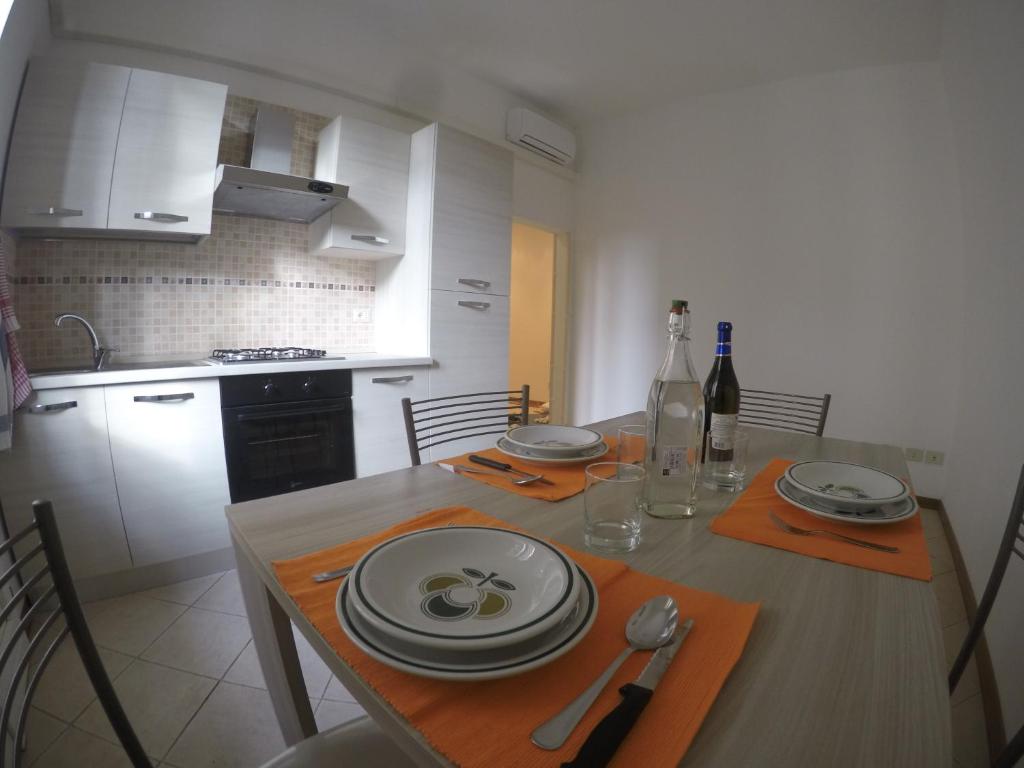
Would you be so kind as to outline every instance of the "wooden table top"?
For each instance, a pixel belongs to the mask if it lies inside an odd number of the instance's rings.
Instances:
[[[711,534],[708,523],[736,497],[704,490],[697,517],[687,520],[644,519],[644,540],[638,550],[620,558],[638,570],[744,602],[762,603],[745,651],[683,761],[685,766],[948,766],[952,764],[950,712],[945,659],[937,604],[928,583],[839,564]],[[583,548],[582,494],[555,504],[529,499],[426,465],[228,507],[227,515],[240,552],[247,556],[266,586],[333,671],[384,728],[413,730],[353,674],[297,609],[274,578],[270,561],[297,556],[374,532],[428,509],[463,504],[572,547]],[[898,475],[909,476],[901,451],[894,447],[751,428],[748,462],[751,477],[773,458],[827,458],[867,464]],[[613,433],[616,426],[639,421],[636,414],[591,425]],[[423,764],[448,764],[425,744]]]

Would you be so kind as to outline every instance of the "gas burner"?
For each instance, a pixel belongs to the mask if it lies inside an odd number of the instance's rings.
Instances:
[[[216,349],[211,352],[209,360],[221,363],[233,363],[238,362],[299,360],[318,359],[326,356],[327,351],[297,347],[262,347],[260,348],[225,349]]]

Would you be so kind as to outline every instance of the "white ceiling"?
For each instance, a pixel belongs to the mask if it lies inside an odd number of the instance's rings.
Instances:
[[[369,77],[409,79],[406,88],[442,79],[453,71],[508,91],[574,123],[690,96],[825,71],[937,58],[940,37],[941,5],[937,0],[291,0],[182,0],[172,3],[161,0],[56,0],[68,31],[181,50],[350,87]]]

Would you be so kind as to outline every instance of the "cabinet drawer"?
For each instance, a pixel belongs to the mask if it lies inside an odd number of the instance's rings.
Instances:
[[[53,503],[59,529],[73,577],[82,578],[126,569],[132,566],[119,507],[108,441],[106,413],[102,386],[39,391],[15,416],[12,451],[0,454],[0,496],[9,528],[13,532],[27,525],[32,519],[31,502],[36,499],[50,499]]]
[[[511,217],[506,213],[497,213],[464,207],[441,199],[435,201],[431,272],[431,288],[437,290],[488,293],[507,296],[509,292],[511,249]]]
[[[224,509],[229,502],[220,407],[218,379],[191,380],[109,386],[105,388],[112,457],[125,527],[136,567],[230,546]]]
[[[415,400],[425,399],[427,395],[427,367],[409,368],[381,368],[353,371],[353,388],[354,432],[357,476],[362,477],[410,466],[401,400],[405,397]]]
[[[435,200],[441,200],[459,207],[488,211],[499,214],[510,215],[512,204],[512,153],[498,146],[443,125],[439,125],[436,148]]]

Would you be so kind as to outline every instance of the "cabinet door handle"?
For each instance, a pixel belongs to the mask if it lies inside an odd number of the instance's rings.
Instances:
[[[352,240],[374,245],[388,245],[391,239],[374,235],[364,235],[356,234],[351,236]]]
[[[487,309],[492,305],[488,302],[472,301],[458,301],[458,305],[475,310],[482,311]]]
[[[460,278],[456,281],[460,284],[475,288],[482,290],[489,288],[491,285],[490,281],[476,279],[464,278]]]
[[[380,377],[375,377],[371,379],[371,382],[377,384],[404,383],[412,381],[414,377],[413,375],[398,375],[400,376]]]
[[[182,393],[153,395],[140,395],[134,396],[134,402],[154,403],[158,403],[176,401],[182,401],[194,399],[195,395],[191,392],[186,392]]]
[[[142,220],[160,223],[176,223],[187,222],[190,217],[176,214],[148,211],[134,213],[134,218]]]
[[[39,216],[62,217],[77,217],[85,215],[81,209],[76,209],[57,207],[48,207],[43,209],[29,210],[28,215]]]
[[[46,404],[35,404],[29,407],[28,412],[38,414],[58,412],[78,407],[77,401],[66,401],[66,402]]]

